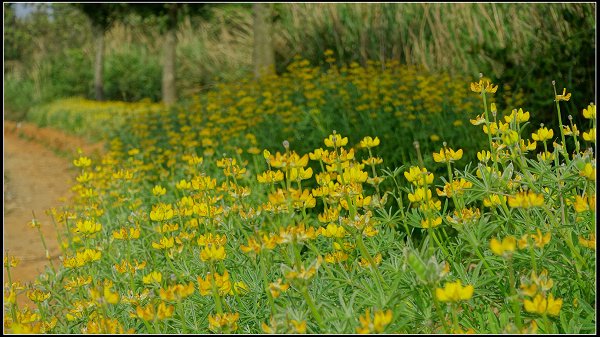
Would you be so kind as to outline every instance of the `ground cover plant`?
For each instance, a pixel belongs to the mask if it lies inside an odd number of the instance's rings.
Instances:
[[[32,227],[56,225],[61,235],[63,254],[61,264],[54,264],[29,287],[9,279],[5,289],[5,328],[12,332],[73,333],[403,333],[595,333],[595,234],[596,106],[592,102],[580,111],[584,124],[574,125],[572,116],[561,115],[561,106],[572,94],[555,87],[554,105],[560,125],[555,129],[528,123],[532,115],[523,105],[501,106],[493,102],[499,86],[482,77],[474,82],[425,75],[414,69],[373,63],[370,67],[351,66],[322,73],[299,60],[272,88],[249,83],[221,87],[172,111],[164,109],[127,114],[110,133],[109,151],[100,158],[76,157],[72,163],[79,171],[73,202],[69,208],[49,210],[54,224],[31,223]],[[26,292],[37,308],[22,307],[15,300],[16,292]],[[7,271],[19,261],[5,256]]]

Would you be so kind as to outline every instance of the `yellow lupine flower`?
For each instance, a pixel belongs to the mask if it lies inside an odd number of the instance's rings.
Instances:
[[[490,248],[495,255],[502,256],[512,253],[516,248],[516,239],[512,236],[507,236],[501,242],[495,238],[492,238],[490,242]]]
[[[87,234],[89,235],[94,234],[98,232],[102,229],[102,225],[93,220],[86,220],[84,221],[78,221],[75,226],[74,231],[74,232],[79,233]]]
[[[151,220],[156,221],[164,221],[169,220],[174,217],[174,212],[171,204],[159,203],[157,204],[152,206],[152,211],[151,209],[150,216]]]
[[[266,171],[261,174],[257,175],[257,181],[260,183],[273,183],[281,181],[284,179],[284,175],[282,171],[278,170],[273,171],[269,170],[267,171]]]
[[[542,248],[547,244],[548,244],[551,238],[551,232],[549,232],[543,235],[540,230],[541,229],[537,229],[537,234],[531,234],[530,236],[534,241],[535,246],[538,248]]]
[[[483,199],[483,203],[485,207],[494,207],[499,206],[506,203],[507,199],[506,196],[493,194],[488,196]]]
[[[590,234],[589,239],[587,239],[582,236],[581,235],[578,239],[579,244],[587,248],[593,249],[594,250],[596,249],[596,245],[595,234]]]
[[[222,246],[208,245],[201,251],[200,256],[201,260],[206,262],[207,261],[214,261],[221,260],[225,259],[226,254],[225,253],[225,248]]]
[[[455,151],[449,148],[442,148],[439,153],[433,153],[433,158],[435,162],[451,162],[462,159],[463,154],[463,150],[461,149]]]
[[[45,301],[50,298],[51,294],[50,292],[44,292],[38,289],[34,289],[27,292],[27,297],[34,302],[41,302]]]
[[[418,188],[413,192],[415,193],[410,193],[408,194],[408,198],[410,202],[415,203],[421,202],[425,200],[431,200],[432,196],[432,194],[431,190],[427,190],[427,191],[423,188]]]
[[[329,137],[324,139],[324,143],[327,147],[331,147],[331,148],[335,147],[337,148],[341,147],[346,146],[348,142],[348,138],[347,137],[343,137],[339,134],[336,134],[335,132],[331,135],[329,135]]]
[[[269,284],[269,290],[273,298],[277,298],[279,297],[281,292],[285,292],[289,287],[289,284],[286,284],[282,283],[282,278],[277,278],[279,279],[275,282]]]
[[[589,163],[586,163],[584,167],[580,172],[579,175],[586,178],[591,181],[595,181],[596,168],[591,165],[593,164]]]
[[[509,123],[516,118],[517,123],[522,123],[528,121],[530,117],[530,113],[527,111],[528,112],[523,112],[522,108],[519,108],[519,110],[513,109],[510,115],[504,117],[505,121]]]
[[[131,239],[135,239],[139,238],[140,234],[140,228],[136,228],[132,227],[130,228],[121,228],[117,231],[113,231],[113,238],[118,239],[124,240]]]
[[[372,148],[378,146],[380,143],[380,141],[378,137],[373,138],[369,136],[367,136],[360,141],[360,147],[363,148]]]
[[[547,299],[540,292],[534,297],[533,301],[528,299],[524,300],[524,307],[527,312],[541,314],[539,315],[548,314],[554,316],[558,316],[563,303],[563,300],[560,298],[555,300],[552,294],[549,295]]]
[[[385,328],[392,320],[393,315],[391,310],[389,308],[387,311],[379,310],[375,310],[373,320],[372,318],[369,309],[366,309],[365,314],[359,317],[360,327],[356,328],[357,333],[361,334],[380,333],[384,332]]]
[[[564,87],[563,92],[561,95],[556,95],[556,101],[569,101],[571,96],[571,93],[567,93],[566,91],[566,87],[565,89]]]
[[[14,256],[10,256],[10,260],[9,261],[8,256],[5,256],[4,259],[4,266],[6,267],[10,266],[11,267],[17,267],[20,262],[20,260]]]
[[[587,195],[580,196],[578,195],[575,196],[575,200],[573,204],[575,211],[578,213],[584,212],[590,210],[595,211],[595,194],[589,197],[589,199]]]
[[[537,132],[532,134],[532,139],[536,141],[545,141],[551,139],[554,135],[554,134],[552,129],[548,130],[545,126],[537,130]]]
[[[434,177],[433,173],[428,172],[426,168],[422,168],[415,166],[409,168],[409,170],[404,172],[404,175],[407,180],[417,186],[423,186],[426,184],[432,184]]]
[[[158,196],[162,196],[162,195],[166,194],[166,188],[163,187],[159,185],[155,185],[152,191],[153,195]]]
[[[156,249],[166,249],[170,248],[174,246],[174,238],[172,237],[166,238],[168,237],[163,236],[158,243],[156,242],[152,242],[152,247]]]
[[[474,119],[470,119],[470,123],[473,125],[477,126],[478,125],[484,124],[486,121],[484,114],[482,114],[475,117],[477,118]]]
[[[317,233],[326,237],[333,238],[343,238],[347,233],[343,226],[339,226],[333,223],[329,223],[326,228],[323,227],[319,228],[318,232]]]
[[[297,321],[292,319],[291,321],[290,319],[290,323],[292,323],[293,331],[294,329],[293,333],[301,334],[305,334],[306,332],[306,321]]]
[[[473,92],[480,93],[485,92],[494,93],[498,90],[498,85],[494,86],[491,82],[490,80],[485,79],[485,84],[483,78],[478,82],[471,82],[470,87]]]
[[[596,135],[596,130],[597,129],[593,128],[588,131],[589,132],[584,132],[583,135],[584,140],[595,143]]]
[[[236,331],[238,327],[237,322],[239,318],[239,313],[222,313],[224,314],[208,315],[209,325],[209,329],[216,332],[226,328],[231,331]]]
[[[537,194],[530,190],[527,192],[520,192],[513,196],[508,196],[508,203],[510,207],[515,208],[523,208],[538,207],[544,205],[544,199],[542,194]]]
[[[158,271],[154,271],[150,273],[142,278],[142,280],[144,284],[159,283],[162,281],[162,273]]]
[[[596,118],[596,107],[594,103],[590,103],[587,108],[583,110],[583,114],[584,118],[588,119],[592,119],[592,120]]]
[[[74,160],[73,162],[76,167],[87,167],[91,166],[91,159],[87,157],[83,156],[82,156],[79,158]]]
[[[436,288],[436,297],[439,301],[446,302],[456,302],[462,300],[466,300],[470,299],[473,295],[474,289],[472,285],[468,285],[463,287],[460,280],[455,281],[457,282],[447,282],[443,288]]]
[[[421,220],[421,227],[424,228],[433,228],[437,227],[441,224],[442,220],[442,218],[441,217],[437,217],[433,219],[428,218],[424,219]]]
[[[193,294],[195,290],[194,284],[191,281],[188,285],[182,284],[177,284],[167,287],[167,289],[161,288],[159,291],[159,295],[162,300],[167,301],[178,301]]]

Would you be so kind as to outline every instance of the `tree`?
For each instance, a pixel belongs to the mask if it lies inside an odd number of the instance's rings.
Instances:
[[[183,4],[185,3],[152,3],[144,4],[130,3],[127,9],[144,17],[154,16],[162,22],[160,28],[164,37],[163,64],[162,87],[162,93],[163,103],[167,105],[171,105],[176,102],[177,98],[176,83],[176,49],[177,45],[176,36],[177,27],[180,19],[183,15],[202,15],[206,13],[207,4],[193,3]]]
[[[94,82],[95,98],[100,101],[104,99],[103,72],[104,48],[104,36],[106,32],[110,27],[120,16],[124,11],[124,4],[116,3],[80,3],[72,5],[74,6],[82,11],[89,19],[92,25],[92,33],[94,37],[95,52],[94,73]]]
[[[254,72],[255,78],[259,78],[269,72],[274,71],[274,52],[272,42],[271,29],[272,11],[271,4],[267,3],[253,3],[254,49],[253,56],[254,60]]]

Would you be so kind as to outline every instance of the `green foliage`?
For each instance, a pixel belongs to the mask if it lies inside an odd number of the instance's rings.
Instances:
[[[106,55],[105,73],[104,77],[105,87],[105,95],[108,100],[137,101],[148,98],[154,101],[160,100],[161,94],[161,70],[160,61],[156,55],[149,54],[145,48],[141,46],[132,46],[129,48],[124,48],[111,54]]]

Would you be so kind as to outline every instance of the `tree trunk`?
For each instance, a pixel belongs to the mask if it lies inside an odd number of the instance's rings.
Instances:
[[[176,70],[176,38],[177,16],[177,5],[175,5],[170,9],[169,16],[168,28],[165,35],[164,48],[162,83],[162,89],[163,103],[167,105],[171,105],[175,103],[177,99],[176,90],[176,78],[175,74]]]
[[[255,78],[259,78],[263,75],[274,72],[274,52],[272,44],[271,27],[271,4],[265,3],[253,3],[254,47],[254,51],[253,55],[254,61],[254,72]]]
[[[99,101],[104,100],[103,81],[103,67],[104,45],[104,30],[102,27],[94,25],[93,29],[95,41],[95,52],[94,77],[95,99]]]

